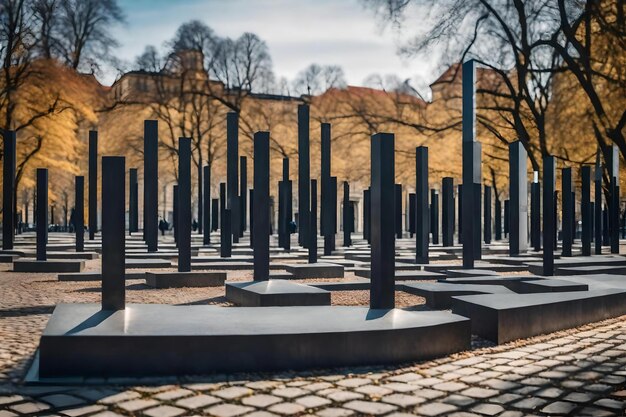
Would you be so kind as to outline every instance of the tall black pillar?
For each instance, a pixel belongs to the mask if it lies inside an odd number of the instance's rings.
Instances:
[[[254,137],[254,209],[255,213],[253,226],[254,252],[254,272],[253,279],[256,281],[264,281],[269,280],[269,246],[270,226],[269,203],[270,205],[269,186],[270,173],[269,170],[269,132],[255,132]]]
[[[253,248],[254,246],[254,190],[250,188],[249,193],[249,203],[250,205],[249,209],[250,217],[249,219],[250,223],[250,247]]]
[[[562,171],[562,256],[567,257],[572,257],[572,245],[573,241],[572,232],[572,220],[573,216],[572,209],[572,172],[571,168],[563,168]]]
[[[491,187],[484,185],[484,211],[483,215],[484,227],[484,240],[485,244],[490,244],[492,235],[491,224]]]
[[[43,168],[37,168],[36,173],[37,200],[36,221],[36,259],[39,261],[43,261],[47,260],[46,246],[48,237],[48,170]]]
[[[203,234],[203,245],[210,245],[210,236],[212,228],[211,221],[210,222],[211,216],[210,210],[211,200],[211,181],[210,164],[203,167],[203,207],[203,221],[204,225]]]
[[[191,139],[181,137],[179,140],[179,150],[178,155],[179,159],[178,174],[178,217],[177,221],[178,225],[178,272],[191,272]]]
[[[331,125],[328,123],[322,123],[321,126],[321,174],[320,186],[321,188],[321,204],[320,215],[321,233],[325,238],[331,234],[332,221],[330,212],[332,208],[330,205],[331,201],[330,192],[331,162]]]
[[[178,204],[179,200],[178,198],[179,194],[178,189],[178,185],[174,185],[173,188],[172,198],[173,202],[173,220],[174,240],[178,249],[178,230],[179,232],[178,223],[178,211],[179,213]]]
[[[582,182],[581,191],[581,205],[582,227],[582,256],[591,256],[591,250],[592,226],[593,219],[591,209],[590,192],[591,166],[583,166],[581,169],[581,178]]]
[[[540,197],[541,187],[538,181],[538,172],[535,172],[533,182],[531,186],[531,245],[535,251],[539,251],[541,248],[541,195]]]
[[[416,240],[416,263],[425,264],[429,262],[428,248],[429,242],[429,214],[428,161],[428,147],[421,146],[416,148]]]
[[[98,163],[98,135],[97,131],[89,131],[89,150],[88,173],[89,188],[88,191],[88,214],[89,240],[94,240],[97,229],[97,195]]]
[[[363,191],[364,196],[363,215],[363,232],[365,240],[369,243],[371,242],[371,191],[372,190],[368,189]]]
[[[103,206],[102,219],[102,310],[125,310],[125,158],[117,156],[104,156],[102,160],[102,202]]]
[[[545,156],[543,159],[543,182],[544,180],[543,194],[543,275],[548,276],[554,275],[554,260],[555,238],[555,219],[551,213],[554,213],[555,197],[554,198],[556,169],[554,156]]]
[[[609,204],[609,226],[610,246],[612,254],[619,254],[620,209],[619,194],[620,190],[619,183],[619,150],[617,145],[612,145],[609,151],[609,192],[610,198],[611,200]]]
[[[232,251],[232,240],[231,231],[232,211],[227,208],[226,185],[225,183],[220,183],[220,224],[220,257],[231,257]]]
[[[409,193],[408,200],[408,208],[409,206],[408,213],[409,211],[408,220],[408,227],[409,237],[413,239],[416,229],[415,225],[416,217],[416,197],[415,193]]]
[[[239,200],[240,222],[240,236],[243,236],[243,232],[247,230],[247,187],[247,156],[240,156],[240,196]]]
[[[338,230],[338,220],[337,222],[338,215],[337,211],[338,201],[338,195],[337,176],[331,176],[330,187],[332,202],[331,204],[332,208],[332,235],[330,240],[331,250],[333,252],[336,248],[336,241],[335,236]]]
[[[458,233],[458,243],[461,244],[463,243],[462,236],[462,224],[463,218],[462,214],[463,210],[463,199],[462,195],[463,191],[463,185],[459,184],[457,187],[457,211]]]
[[[136,168],[131,168],[129,171],[129,234],[131,234],[138,231],[138,172]]]
[[[480,198],[480,186],[474,187],[481,184],[481,148],[480,143],[476,142],[476,130],[475,63],[472,59],[463,63],[462,76],[462,139],[463,179],[464,191],[462,195],[463,203],[462,221],[463,227],[462,237],[463,247],[463,268],[474,268],[474,260],[480,257],[480,210],[476,212],[477,202]]]
[[[307,234],[310,221],[308,212],[310,191],[309,189],[310,183],[310,154],[309,131],[309,106],[305,104],[298,105],[298,155],[299,159],[298,170],[298,214],[299,242],[301,246],[306,246],[308,242],[308,236]]]
[[[84,251],[84,176],[76,176],[75,179],[74,222],[73,226],[75,231],[75,248],[76,252],[80,252]]]
[[[201,163],[196,164],[197,174],[197,193],[198,191],[197,200],[198,207],[197,210],[197,217],[198,233],[202,235],[204,228],[204,205],[203,188],[203,175],[204,171]]]
[[[395,201],[394,207],[395,209],[395,230],[397,239],[402,239],[402,184],[395,184],[395,195],[394,193]]]
[[[495,202],[495,217],[494,221],[495,225],[495,240],[498,241],[502,240],[502,205],[500,200],[496,195]]]
[[[348,181],[343,181],[343,208],[342,212],[343,216],[343,246],[347,247],[351,246],[351,234],[350,236],[351,229],[350,206],[350,189]]]
[[[145,120],[144,125],[144,217],[143,221],[144,237],[148,248],[148,252],[154,252],[158,250],[158,199],[159,195],[158,186],[158,122],[155,120]]]
[[[229,112],[227,115],[227,190],[226,209],[231,209],[231,226],[232,230],[226,231],[232,233],[232,242],[237,243],[239,240],[239,215],[238,168],[238,114],[235,112]]]
[[[2,242],[2,248],[6,250],[10,250],[14,248],[15,214],[14,210],[15,206],[15,184],[16,162],[16,135],[15,131],[5,131],[3,140],[4,144],[3,163],[3,201],[2,205],[3,209]]]
[[[312,179],[310,185],[311,189],[310,204],[311,204],[309,214],[310,212],[309,246],[308,247],[308,263],[317,263],[317,180]]]
[[[449,247],[454,245],[454,212],[455,208],[454,203],[454,191],[453,178],[449,177],[444,177],[442,180],[442,231],[443,247]]]
[[[505,237],[510,237],[510,200],[505,200],[504,203],[504,233]]]
[[[219,214],[220,216],[219,199],[217,198],[212,198],[211,201],[211,231],[216,232],[214,231],[218,231],[219,227]]]
[[[439,195],[437,190],[432,189],[431,192],[430,218],[430,230],[432,237],[432,242],[435,246],[439,244],[439,201],[438,203]]]
[[[594,240],[595,254],[602,254],[603,233],[602,220],[603,220],[602,211],[602,168],[599,161],[599,152],[596,161],[594,176],[594,199],[595,201],[594,206],[595,236]]]
[[[527,237],[528,199],[527,188],[527,153],[521,141],[517,140],[509,145],[510,190],[509,237],[509,252],[510,256],[516,256],[528,249]]]
[[[393,216],[394,212],[394,184],[395,178],[394,155],[394,135],[387,133],[379,133],[372,136],[371,145],[371,268],[370,291],[370,309],[393,309],[395,305],[395,245]]]

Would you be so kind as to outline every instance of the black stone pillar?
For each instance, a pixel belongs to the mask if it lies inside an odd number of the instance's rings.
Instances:
[[[603,234],[602,219],[603,221],[602,210],[602,168],[599,161],[599,152],[596,161],[594,176],[594,201],[595,199],[594,208],[595,235],[594,242],[595,254],[600,255],[602,252]]]
[[[463,210],[463,197],[462,199],[463,187],[460,183],[457,187],[457,216],[456,216],[458,224],[458,243],[461,244],[463,243],[462,238],[462,224],[463,218],[462,214]]]
[[[504,233],[505,237],[510,237],[510,200],[505,200],[504,203]]]
[[[226,231],[232,233],[232,242],[237,243],[239,240],[239,210],[238,173],[238,114],[235,112],[229,112],[227,115],[227,190],[226,209],[231,209],[231,226],[232,230]]]
[[[572,173],[571,168],[563,168],[562,171],[562,236],[562,256],[567,257],[572,257],[572,245],[573,241],[572,232],[572,220],[573,216],[572,209],[573,206],[572,201]]]
[[[619,195],[620,191],[619,182],[619,150],[617,145],[612,145],[609,154],[609,191],[610,201],[608,205],[609,207],[609,231],[611,254],[619,254],[619,242],[620,220],[620,206]]]
[[[311,206],[309,211],[310,215],[309,243],[308,250],[308,263],[317,263],[317,180],[312,179],[310,185],[311,191],[310,202]]]
[[[502,240],[502,205],[500,200],[496,195],[495,202],[495,217],[494,221],[495,225],[495,240],[498,241]]]
[[[393,309],[395,305],[395,247],[393,214],[394,210],[394,182],[395,178],[394,155],[394,135],[387,133],[379,133],[372,136],[371,147],[371,267],[370,290],[370,309]]]
[[[191,138],[179,138],[178,167],[178,211],[177,216],[178,234],[178,272],[191,272]]]
[[[226,183],[220,183],[220,249],[220,257],[231,257],[232,251],[232,241],[231,230],[232,211],[227,208]]]
[[[36,222],[36,259],[39,261],[47,261],[47,255],[46,246],[48,238],[48,170],[43,168],[37,168],[36,173],[36,181],[37,193],[36,197],[37,201]]]
[[[148,248],[148,252],[156,252],[158,249],[158,199],[159,195],[158,186],[158,122],[155,120],[144,120],[144,217],[143,221],[144,237]]]
[[[212,228],[211,221],[211,211],[210,213],[211,205],[211,177],[210,166],[208,165],[203,167],[203,208],[203,221],[204,225],[203,234],[203,245],[208,245],[211,243],[210,236]]]
[[[178,185],[174,185],[173,188],[172,201],[173,199],[173,220],[174,240],[178,249],[178,230],[179,232],[178,223],[178,211],[179,213],[178,204],[179,200],[178,198],[179,194],[178,189]]]
[[[321,123],[321,164],[320,162],[321,175],[320,185],[321,189],[321,204],[320,215],[321,233],[325,238],[331,234],[332,220],[330,212],[332,208],[330,205],[331,201],[330,190],[331,164],[331,125],[328,123]]]
[[[431,192],[430,218],[430,230],[432,237],[432,242],[435,246],[439,244],[439,195],[436,190],[432,189]]]
[[[555,188],[556,168],[554,156],[545,156],[543,159],[543,182],[544,180],[543,194],[543,276],[554,276],[554,260],[555,238],[555,219],[552,214],[555,212]]]
[[[371,191],[372,190],[368,189],[363,191],[363,197],[364,201],[363,210],[363,230],[364,238],[369,244],[371,241]]]
[[[531,185],[531,211],[530,215],[531,219],[531,245],[535,251],[539,251],[541,248],[541,199],[540,195],[541,191],[541,187],[538,181],[538,173],[535,171],[533,183]]]
[[[351,228],[350,205],[350,189],[348,181],[343,181],[343,206],[342,210],[343,218],[343,246],[347,247],[351,246]]]
[[[218,231],[219,227],[219,214],[220,216],[219,199],[217,198],[212,198],[211,201],[211,231],[216,232],[214,231]]]
[[[443,247],[449,247],[454,245],[454,212],[455,208],[454,201],[454,191],[453,178],[449,177],[442,178],[442,231]]]
[[[125,158],[117,156],[102,157],[102,168],[103,172],[102,179],[103,212],[102,217],[102,309],[112,311],[125,309]]]
[[[97,192],[98,170],[98,131],[89,131],[89,150],[88,173],[89,188],[88,191],[88,214],[89,240],[94,240],[97,229]]]
[[[581,205],[582,227],[582,237],[581,241],[582,245],[582,256],[591,256],[591,248],[592,228],[593,220],[591,207],[590,194],[591,166],[583,166],[581,169],[581,178],[582,182],[581,189]]]
[[[330,240],[331,250],[333,252],[336,248],[336,241],[335,236],[338,230],[337,214],[338,198],[338,194],[337,177],[332,176],[330,181],[331,187],[331,192],[332,204],[331,202],[332,210],[332,235]]]
[[[485,244],[490,244],[492,235],[491,224],[491,186],[484,186],[484,211],[483,216],[484,226],[484,240]]]
[[[15,216],[15,194],[16,156],[16,135],[15,131],[5,131],[3,140],[4,144],[3,159],[2,157],[3,167],[3,201],[2,205],[3,209],[2,242],[2,248],[5,250],[10,250],[14,248]]]
[[[269,144],[269,132],[255,132],[254,137],[254,202],[253,204],[255,213],[253,226],[254,250],[254,281],[264,281],[269,280],[269,247],[270,225],[269,204],[270,206],[269,185],[270,176],[269,167],[269,159],[270,155]]]
[[[394,193],[395,201],[394,207],[395,209],[395,230],[397,239],[402,239],[402,184],[395,184],[395,195]]]
[[[510,256],[516,256],[526,251],[528,247],[527,238],[528,228],[527,221],[528,217],[527,166],[527,153],[521,141],[515,141],[509,145],[509,153],[510,183],[509,194],[510,198],[509,229],[509,252]]]
[[[308,213],[310,190],[309,191],[310,182],[310,154],[309,131],[309,105],[303,104],[298,106],[298,155],[299,159],[298,170],[298,221],[299,241],[300,245],[305,247],[308,243],[308,238],[307,233],[310,222]]]
[[[75,187],[74,222],[73,226],[75,231],[75,248],[76,252],[84,252],[84,176],[75,176]]]
[[[247,230],[247,187],[248,189],[247,180],[247,156],[240,156],[240,196],[239,200],[240,222],[240,236],[243,236],[243,232]]]
[[[129,171],[129,234],[132,234],[134,232],[138,232],[138,170],[135,168],[131,168]]]
[[[421,146],[416,148],[416,242],[416,263],[425,264],[429,262],[428,248],[429,242],[429,203],[428,170],[428,147]]]
[[[249,190],[250,214],[250,247],[253,248],[254,246],[254,194],[254,190],[252,189],[250,190]]]
[[[408,213],[409,211],[408,220],[408,227],[409,237],[413,239],[416,229],[415,225],[416,217],[416,197],[415,193],[409,193],[408,200],[408,208],[409,206]]]

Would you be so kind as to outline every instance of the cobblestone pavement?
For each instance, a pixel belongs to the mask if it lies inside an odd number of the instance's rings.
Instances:
[[[98,282],[58,282],[53,274],[20,274],[7,272],[8,265],[0,267],[0,417],[23,415],[109,416],[132,415],[172,417],[182,415],[246,416],[315,415],[322,417],[358,415],[490,416],[557,415],[623,415],[626,407],[626,316],[548,335],[495,347],[476,341],[473,350],[437,360],[398,367],[369,367],[298,373],[218,375],[178,379],[106,380],[88,380],[77,386],[24,386],[21,381],[37,347],[39,337],[56,303],[61,302],[98,302],[100,298]],[[148,289],[139,281],[130,281],[127,288],[128,302],[183,304],[198,303],[227,304],[221,288],[158,290]],[[403,295],[402,305],[420,304],[424,300]],[[367,294],[345,294],[352,304]],[[244,279],[246,273],[234,273],[228,279]],[[343,303],[340,293],[333,297],[333,303]],[[100,261],[88,261],[88,267],[93,268]]]

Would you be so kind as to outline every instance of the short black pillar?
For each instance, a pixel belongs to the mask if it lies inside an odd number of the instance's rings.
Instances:
[[[428,147],[421,146],[416,148],[416,219],[415,223],[416,227],[416,263],[423,264],[427,264],[429,261],[428,247],[429,243],[429,198],[428,175]]]
[[[395,178],[394,155],[394,135],[387,133],[379,133],[372,136],[371,145],[371,267],[370,290],[370,309],[391,309],[395,307],[395,243],[393,214],[394,210],[394,182]]]
[[[433,189],[431,191],[430,220],[430,231],[432,238],[432,242],[435,246],[439,244],[439,194],[437,190]]]
[[[239,184],[240,190],[239,206],[240,216],[240,236],[243,236],[243,232],[247,230],[247,197],[248,193],[247,176],[247,156],[240,156],[240,186]]]
[[[84,176],[75,176],[75,187],[74,222],[73,226],[75,231],[75,248],[76,252],[80,252],[84,251]]]
[[[4,148],[3,155],[3,201],[2,205],[3,209],[2,242],[2,248],[6,250],[10,250],[14,248],[15,217],[15,185],[16,163],[16,135],[15,131],[5,131],[3,139]]]
[[[178,210],[179,212],[178,205],[179,200],[178,198],[179,194],[178,189],[178,185],[174,185],[173,188],[172,198],[173,202],[173,220],[174,240],[178,249],[178,230],[179,232],[178,223]]]
[[[220,183],[220,200],[219,198],[220,206],[220,257],[231,257],[232,253],[232,241],[231,226],[232,214],[231,210],[227,208],[226,197],[226,183]]]
[[[253,226],[254,252],[254,272],[253,279],[256,281],[264,281],[269,280],[269,250],[270,220],[269,207],[270,203],[269,188],[269,158],[270,154],[269,147],[269,142],[270,136],[269,132],[255,132],[254,137],[254,192],[253,196],[254,200],[253,204],[255,213]]]
[[[409,193],[408,198],[409,213],[408,216],[408,227],[409,237],[413,239],[416,229],[415,225],[416,217],[416,197],[415,193]]]
[[[504,236],[509,238],[510,234],[510,200],[505,200],[504,203],[504,221],[503,219],[504,227]]]
[[[371,242],[371,189],[367,189],[363,191],[364,204],[363,205],[363,232],[365,240],[369,243]]]
[[[102,310],[123,310],[125,306],[125,158],[118,156],[104,156],[102,160],[102,202],[103,206],[102,219]]]
[[[538,172],[534,172],[534,177],[533,182],[531,185],[531,211],[530,215],[531,221],[531,245],[535,251],[539,251],[541,247],[541,187],[538,181]]]
[[[44,168],[37,168],[36,173],[37,200],[36,221],[36,259],[39,261],[43,261],[47,260],[47,252],[46,248],[48,237],[48,170]]]
[[[462,214],[463,210],[463,200],[462,196],[463,192],[463,185],[459,184],[457,187],[457,217],[456,215],[458,226],[458,243],[461,244],[463,243],[462,236],[462,224],[463,218]]]
[[[582,227],[582,234],[581,238],[582,246],[582,256],[591,256],[592,224],[593,220],[591,208],[590,194],[591,166],[583,166],[581,169],[581,205]]]
[[[158,249],[158,199],[159,195],[158,184],[158,122],[155,120],[144,120],[144,127],[144,209],[143,227],[144,229],[144,240],[146,241],[148,252],[156,252]]]
[[[93,130],[89,132],[89,148],[88,171],[89,190],[88,191],[88,216],[89,240],[94,240],[97,229],[97,193],[98,171],[98,132]]]
[[[239,240],[239,223],[240,219],[239,215],[238,168],[238,114],[235,112],[227,112],[227,182],[226,209],[231,209],[231,226],[232,230],[224,231],[225,233],[230,232],[232,235],[232,242],[237,243]]]
[[[191,272],[191,139],[183,137],[179,138],[178,167],[178,217],[177,221],[178,229],[178,272]]]
[[[484,207],[483,205],[484,211],[483,215],[484,241],[486,245],[491,243],[492,232],[491,227],[492,226],[491,219],[491,212],[492,208],[491,203],[491,187],[485,185],[484,188]]]
[[[131,168],[129,171],[129,234],[131,234],[138,231],[138,170],[135,168]]]
[[[556,169],[554,156],[545,156],[543,159],[543,183],[544,181],[543,191],[543,275],[548,276],[554,275],[554,260],[555,238],[555,219],[552,214],[555,210],[555,196],[554,198]]]
[[[343,181],[343,205],[342,209],[343,219],[343,246],[347,247],[351,246],[351,228],[350,205],[350,187],[348,181]]]
[[[203,220],[204,227],[203,232],[203,245],[209,245],[211,242],[210,236],[212,229],[211,220],[211,174],[210,165],[208,165],[203,167]]]
[[[212,198],[211,201],[211,231],[213,232],[218,231],[219,227],[219,214],[220,216],[219,199],[217,198]]]
[[[396,238],[401,239],[403,234],[402,231],[402,184],[395,184],[395,195],[394,193],[395,201],[394,207],[395,209],[395,224]]]
[[[299,239],[300,245],[305,247],[308,243],[308,238],[307,233],[310,222],[308,213],[310,190],[310,153],[309,130],[309,106],[305,104],[298,105],[298,188],[298,217]]]
[[[449,177],[444,177],[442,180],[442,231],[443,247],[449,247],[454,245],[454,212],[455,208],[454,201],[454,191],[453,178]]]
[[[502,205],[500,199],[496,194],[495,199],[495,215],[494,219],[495,233],[495,240],[498,241],[502,240]]]
[[[572,223],[573,215],[572,210],[573,206],[572,201],[572,171],[570,167],[562,169],[562,238],[562,256],[567,257],[572,257],[572,245],[573,241],[572,230]]]
[[[309,240],[310,238],[308,249],[308,263],[317,263],[317,180],[312,179],[310,184],[311,188],[310,209],[310,217]]]

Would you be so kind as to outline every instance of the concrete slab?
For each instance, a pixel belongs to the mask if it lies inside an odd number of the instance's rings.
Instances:
[[[146,272],[145,275],[146,284],[157,289],[170,288],[197,287],[212,287],[223,286],[227,277],[226,272]]]
[[[87,281],[102,281],[102,276],[100,271],[93,272],[89,272],[71,273],[67,273],[59,274],[56,278],[60,281],[78,282]],[[145,279],[145,272],[136,272],[126,271],[125,276],[125,280],[141,279]]]
[[[543,280],[525,281],[520,281],[517,293],[536,293],[559,292],[582,291],[587,291],[589,288],[587,284],[578,283],[567,280],[555,279],[541,279]]]
[[[499,344],[518,339],[525,338],[574,327],[601,320],[626,314],[626,290],[608,288],[604,289],[579,292],[528,294],[490,294],[453,297],[452,312],[471,318],[473,333]]]
[[[489,276],[498,276],[498,273],[494,271],[485,269],[454,269],[450,270],[446,270],[445,275],[450,278],[472,277]]]
[[[97,259],[99,258],[99,254],[95,252],[77,252],[73,251],[63,252],[54,252],[48,251],[46,255],[48,259],[64,259],[77,260],[75,259],[88,260]]]
[[[348,281],[326,282],[320,282],[308,283],[307,285],[329,291],[347,291],[370,290],[370,279],[357,279],[352,280]]]
[[[461,284],[484,285],[501,285],[517,293],[521,292],[521,283],[531,281],[542,280],[545,278],[533,276],[484,276],[480,277],[450,278],[437,280],[439,283],[450,284]]]
[[[527,270],[527,267],[524,265],[515,265],[497,264],[479,261],[476,261],[473,269],[488,270],[494,271],[499,273],[514,272],[522,272]],[[424,265],[424,270],[428,271],[437,272],[442,272],[448,270],[453,270],[462,269],[462,265],[459,263],[443,263],[439,264],[428,264]]]
[[[41,337],[39,371],[32,373],[41,384],[62,377],[121,377],[193,375],[220,372],[250,372],[408,363],[434,358],[470,349],[470,324],[467,318],[445,312],[393,310],[371,310],[366,307],[329,306],[321,307],[302,307],[232,308],[202,305],[182,306],[128,304],[125,310],[114,312],[100,311],[100,304],[61,304],[56,308]]]
[[[81,272],[84,267],[84,261],[80,260],[52,260],[40,261],[33,259],[18,259],[13,262],[13,272],[45,273]]]
[[[461,284],[427,283],[405,283],[395,286],[399,289],[408,293],[424,297],[428,306],[435,309],[447,309],[451,307],[452,303],[452,297],[460,295],[481,294],[509,294],[513,292],[502,285],[483,285]]]
[[[573,267],[598,266],[626,266],[626,257],[618,255],[599,255],[595,256],[583,256],[567,257],[554,260],[555,275],[559,268],[566,267],[566,268]],[[535,263],[528,263],[528,271],[533,274],[539,275],[543,275],[543,266],[541,262]]]
[[[434,280],[442,278],[446,278],[444,274],[437,273],[420,270],[403,270],[395,272],[395,280],[398,281],[425,280]],[[368,268],[358,268],[354,270],[355,275],[361,277],[370,278],[371,274],[371,270]]]
[[[20,258],[20,256],[19,255],[5,254],[0,254],[0,263],[11,263]]]
[[[148,269],[165,268],[169,268],[172,266],[171,261],[162,259],[125,259],[125,269]]]
[[[295,280],[296,279],[325,278],[344,278],[344,266],[336,264],[324,263],[315,263],[313,264],[290,264],[286,265],[286,271],[292,274]]]
[[[590,275],[605,274],[626,275],[626,266],[602,265],[594,265],[590,266],[581,266],[561,267],[555,268],[555,275],[559,276],[576,275]]]
[[[291,306],[315,306],[330,305],[330,292],[314,287],[303,284],[282,280],[272,280],[268,281],[227,282],[225,288],[225,295],[227,300],[239,306],[248,307]]]

